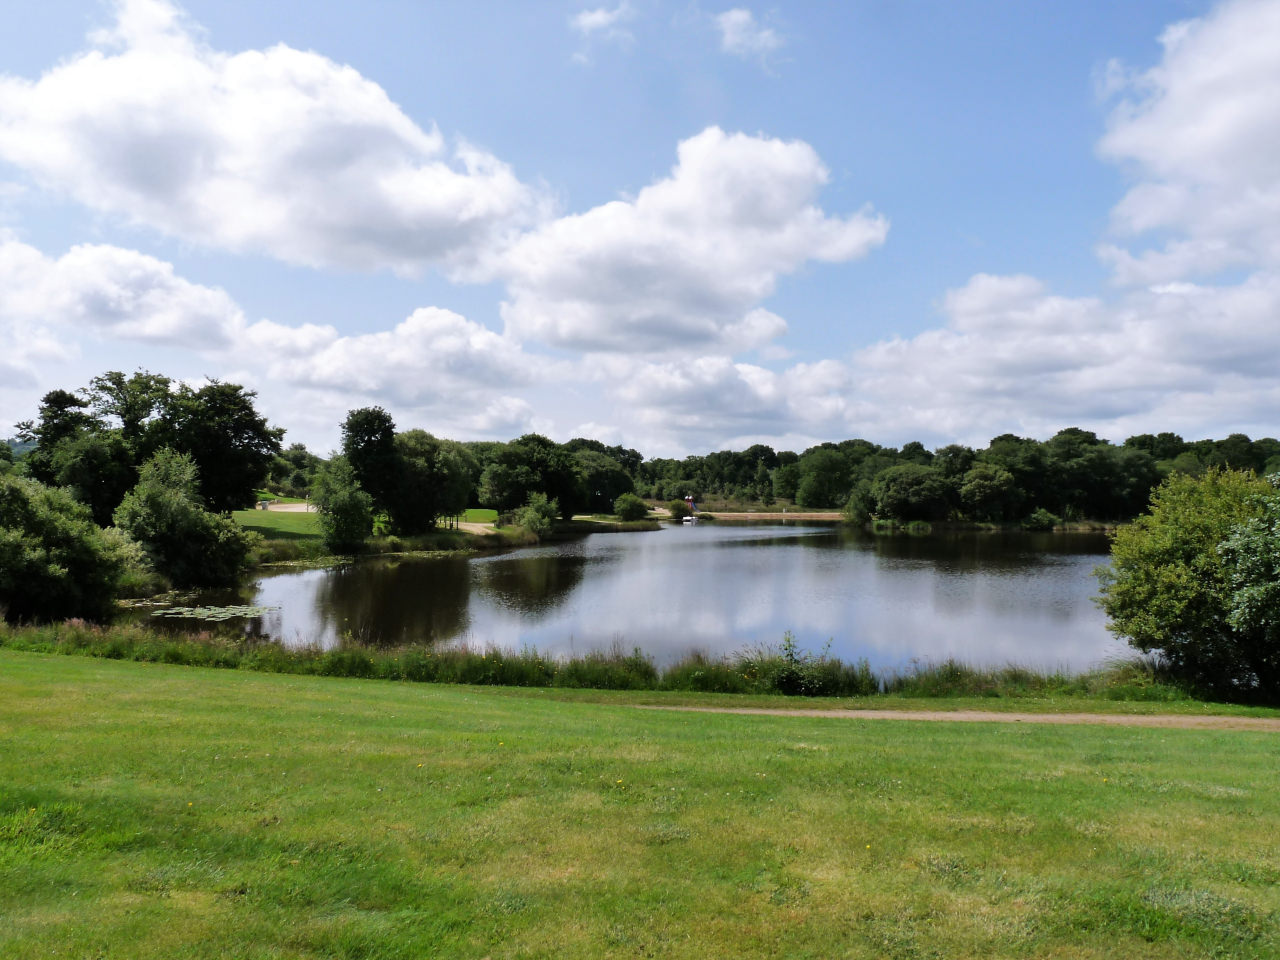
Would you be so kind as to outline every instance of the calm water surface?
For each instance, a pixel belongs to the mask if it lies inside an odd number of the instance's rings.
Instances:
[[[1010,663],[1081,670],[1128,649],[1105,630],[1105,618],[1092,602],[1097,586],[1090,572],[1108,558],[1106,537],[1092,534],[955,534],[881,537],[825,526],[734,526],[706,523],[641,533],[599,533],[578,540],[477,558],[382,558],[329,569],[266,573],[236,597],[205,597],[206,602],[245,602],[276,609],[243,622],[247,633],[297,644],[337,645],[345,635],[374,645],[426,641],[514,649],[532,646],[549,655],[638,645],[662,665],[696,649],[715,655],[779,641],[789,629],[806,649],[819,651],[830,641],[830,653],[845,659],[867,658],[876,670],[953,656],[978,665]]]

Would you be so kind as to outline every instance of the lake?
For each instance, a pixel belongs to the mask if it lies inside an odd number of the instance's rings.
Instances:
[[[237,621],[247,634],[295,645],[335,646],[345,638],[377,645],[427,642],[513,649],[532,647],[551,655],[638,646],[662,666],[695,649],[715,655],[778,642],[790,630],[804,649],[852,660],[865,657],[876,671],[953,657],[978,666],[1014,663],[1043,668],[1085,669],[1129,650],[1105,630],[1105,618],[1092,602],[1097,588],[1091,571],[1107,560],[1107,539],[1101,534],[959,533],[877,536],[836,526],[701,523],[646,532],[600,533],[569,541],[478,557],[376,557],[333,568],[263,572],[240,592],[202,595],[200,603],[248,603],[271,610]],[[156,618],[155,623],[190,629],[194,622]]]

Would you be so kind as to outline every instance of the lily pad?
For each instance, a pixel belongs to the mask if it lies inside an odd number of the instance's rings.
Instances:
[[[271,606],[235,605],[226,606],[201,606],[195,607],[179,606],[151,612],[153,617],[164,617],[202,620],[210,622],[219,622],[234,618],[243,618],[256,617],[280,608]]]

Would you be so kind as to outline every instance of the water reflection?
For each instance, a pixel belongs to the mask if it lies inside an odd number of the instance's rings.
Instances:
[[[589,559],[569,545],[562,551],[548,549],[477,561],[472,567],[472,580],[477,596],[492,604],[515,611],[532,621],[546,617],[567,600],[575,588],[582,582]]]
[[[278,608],[248,624],[245,631],[251,635],[278,639],[290,645],[334,646],[346,638],[373,645],[441,642],[455,637],[467,630],[471,580],[465,558],[438,558],[425,562],[404,558],[375,559],[328,569],[270,574],[258,581],[252,603]]]
[[[663,664],[696,649],[716,654],[779,641],[789,629],[804,647],[851,659],[866,657],[875,669],[899,669],[914,659],[935,660],[953,656],[978,664],[1020,663],[1080,670],[1126,649],[1106,632],[1102,613],[1094,606],[1092,568],[1106,560],[1107,540],[1099,535],[969,534],[875,537],[842,528],[813,526],[738,526],[703,524],[642,533],[596,534],[581,540],[470,560],[455,558],[373,560],[333,570],[310,570],[263,577],[244,601],[281,608],[249,624],[248,630],[291,643],[315,642],[328,647],[347,635],[373,643],[427,642],[536,648],[552,655],[612,646],[639,646]]]

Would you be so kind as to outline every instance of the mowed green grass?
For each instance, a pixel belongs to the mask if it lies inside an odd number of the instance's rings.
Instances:
[[[323,534],[317,513],[254,510],[233,511],[232,518],[244,528],[260,533],[267,540],[282,540],[321,539]]]
[[[1280,907],[1280,739],[1276,734],[1020,724],[953,724],[694,714],[552,699],[545,693],[253,674],[0,651],[0,956],[7,957],[796,957],[1275,957]]]
[[[498,518],[498,511],[495,509],[479,508],[468,508],[464,513],[462,518],[464,522],[479,523],[495,523]]]

